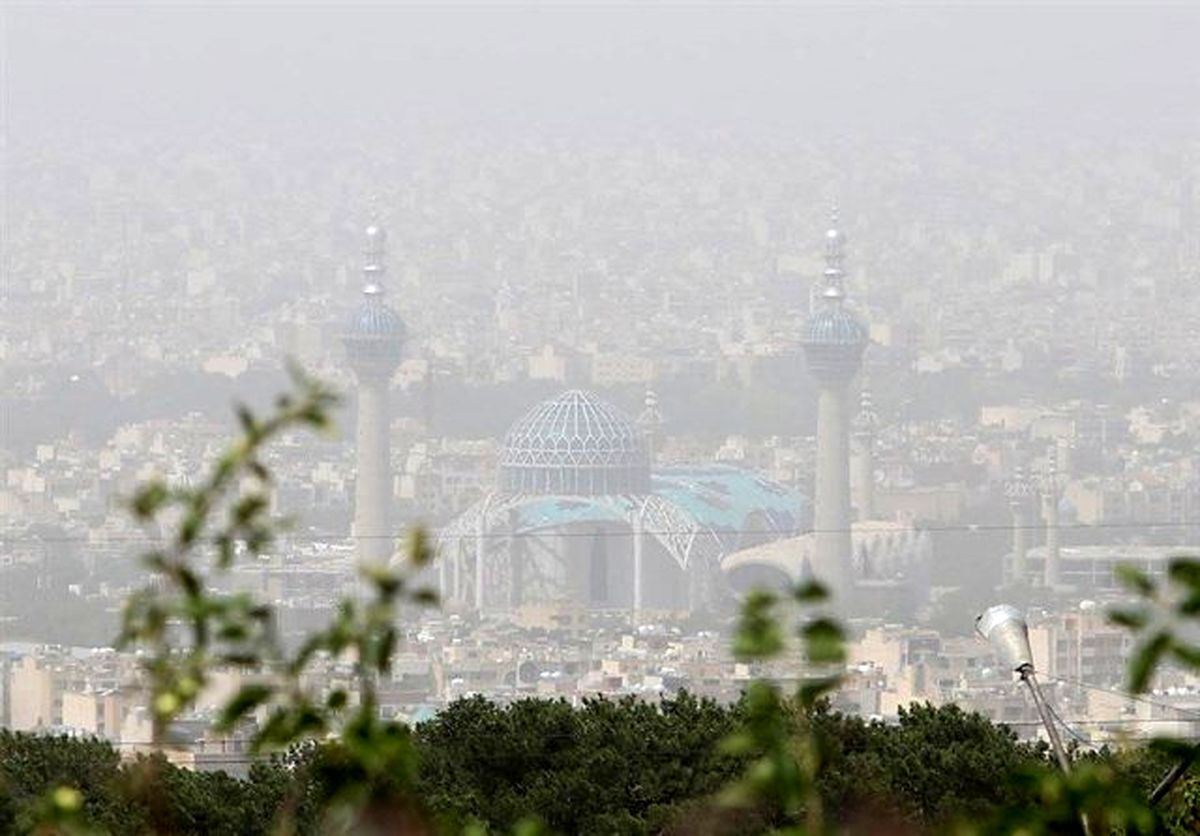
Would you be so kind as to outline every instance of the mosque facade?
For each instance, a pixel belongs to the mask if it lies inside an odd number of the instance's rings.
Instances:
[[[453,607],[489,612],[552,605],[631,611],[636,617],[648,611],[684,612],[713,606],[731,590],[721,564],[729,554],[809,528],[811,507],[802,494],[746,470],[725,465],[655,467],[651,453],[658,416],[656,399],[648,395],[647,412],[635,420],[589,391],[569,390],[536,406],[512,426],[501,449],[495,490],[440,532],[441,558],[438,580],[444,600]]]

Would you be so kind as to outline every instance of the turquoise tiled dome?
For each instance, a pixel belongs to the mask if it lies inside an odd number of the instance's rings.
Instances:
[[[393,363],[398,361],[402,352],[406,330],[404,323],[397,313],[383,302],[381,292],[365,293],[363,301],[348,319],[343,335],[343,342],[351,361],[367,363],[387,362]]]

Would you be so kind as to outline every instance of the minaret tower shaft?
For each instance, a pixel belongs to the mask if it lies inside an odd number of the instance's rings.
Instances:
[[[1024,467],[1019,464],[1014,468],[1012,477],[1005,486],[1005,491],[1008,498],[1012,515],[1012,549],[1009,579],[1011,583],[1019,585],[1027,582],[1027,563],[1030,537],[1030,500],[1033,493],[1033,487],[1026,474]]]
[[[860,368],[868,334],[862,322],[845,307],[844,236],[838,228],[838,214],[835,208],[825,240],[825,267],[821,291],[806,325],[803,341],[807,364],[818,385],[818,418],[814,508],[815,546],[812,565],[814,575],[830,587],[837,597],[844,598],[853,588],[849,451],[850,419],[848,388]]]
[[[1048,452],[1048,470],[1043,487],[1043,518],[1045,526],[1045,556],[1043,584],[1046,588],[1055,589],[1061,585],[1060,503],[1063,483],[1062,476],[1069,462],[1069,446],[1065,439],[1060,438]]]
[[[364,255],[362,301],[352,316],[342,337],[349,363],[357,378],[356,472],[353,532],[359,559],[386,560],[392,555],[394,533],[390,526],[390,509],[392,502],[392,481],[389,432],[390,424],[389,382],[400,360],[405,334],[403,320],[383,301],[386,249],[386,234],[381,226],[373,224],[367,228]]]
[[[636,420],[637,427],[644,433],[650,464],[653,469],[659,449],[664,419],[660,409],[657,393],[653,389],[647,388],[644,397],[644,408]]]
[[[860,397],[860,409],[853,422],[853,439],[855,449],[853,459],[855,472],[851,481],[854,492],[853,502],[859,521],[874,519],[875,457],[875,443],[878,425],[878,417],[873,408],[870,391],[864,382]]]

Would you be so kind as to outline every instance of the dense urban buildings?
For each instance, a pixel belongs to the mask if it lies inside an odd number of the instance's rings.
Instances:
[[[10,727],[103,735],[133,750],[147,739],[134,658],[110,649],[125,598],[146,581],[138,556],[161,545],[167,530],[134,522],[127,499],[150,477],[193,486],[237,431],[233,402],[269,409],[292,360],[345,396],[332,434],[289,433],[263,455],[273,475],[272,513],[292,522],[264,560],[239,561],[231,581],[275,606],[285,639],[295,643],[359,588],[358,562],[393,559],[402,533],[427,525],[439,554],[420,580],[441,595],[439,607],[406,613],[393,677],[380,687],[383,711],[420,720],[463,694],[656,697],[680,689],[732,700],[755,675],[795,681],[797,658],[758,667],[735,660],[728,649],[735,609],[747,590],[820,577],[833,587],[852,653],[838,705],[889,721],[912,699],[972,706],[1030,736],[1039,733],[1033,706],[970,628],[981,608],[1006,600],[1029,614],[1038,665],[1063,718],[1090,744],[1195,725],[1200,682],[1178,669],[1165,671],[1143,703],[1120,695],[1128,640],[1103,617],[1125,594],[1116,567],[1130,563],[1160,576],[1172,555],[1200,550],[1200,161],[1190,44],[1160,48],[1173,35],[1132,14],[1102,37],[1082,38],[1075,24],[960,26],[942,8],[900,28],[822,11],[810,26],[759,26],[732,17],[681,48],[661,24],[610,26],[598,46],[572,28],[550,39],[474,8],[450,30],[388,23],[345,43],[336,28],[267,19],[188,32],[205,46],[183,61],[155,22],[111,27],[120,49],[94,47],[74,12],[27,7],[0,19],[7,39],[0,215],[0,717]],[[207,736],[205,722],[239,678],[230,670],[189,720],[178,758],[217,764],[241,743]],[[343,660],[327,660],[313,689],[358,688]],[[330,49],[328,76],[305,75],[293,51]],[[545,47],[549,69],[520,72],[530,42]]]

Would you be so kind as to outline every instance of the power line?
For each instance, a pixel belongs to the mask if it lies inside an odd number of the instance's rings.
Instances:
[[[1134,694],[1114,688],[1109,688],[1070,678],[1052,676],[1048,676],[1047,679],[1087,689],[1118,696],[1125,700],[1141,703],[1166,710],[1174,711],[1200,722],[1200,711],[1182,708],[1169,703],[1154,700],[1138,694]],[[1161,718],[1167,722],[1177,722],[1168,718]]]
[[[1069,723],[1073,726],[1085,727],[1136,726],[1166,724],[1176,724],[1194,721],[1184,719],[1164,718],[1131,718],[1095,719],[1073,718],[1065,719],[1055,715],[1061,724]],[[1038,720],[1027,720],[1016,721],[994,720],[995,724],[1017,727],[1031,727],[1044,725]]]
[[[559,538],[628,539],[642,534],[654,536],[706,535],[723,536],[772,535],[779,537],[795,537],[810,534],[833,533],[869,534],[938,533],[1011,533],[1017,531],[1038,531],[1046,529],[1044,525],[1027,525],[971,523],[928,525],[903,528],[893,523],[865,524],[845,528],[734,528],[700,527],[696,529],[665,529],[574,531],[555,532],[554,536]],[[156,538],[149,535],[128,535],[106,536],[94,543],[87,535],[53,535],[45,536],[23,534],[19,535],[0,535],[0,544],[31,544],[89,543],[99,546],[117,543],[155,545],[170,543],[170,538]],[[1200,529],[1200,522],[1150,521],[1151,522],[1075,523],[1057,525],[1058,530],[1085,531],[1166,529]],[[399,540],[404,534],[389,535],[349,534],[341,535],[276,535],[275,543],[338,543],[371,540]],[[537,531],[517,532],[495,531],[463,533],[439,533],[436,527],[429,528],[434,540],[525,539],[538,537],[553,524]],[[612,520],[598,520],[593,523],[568,520],[555,525],[612,523]],[[1165,544],[1162,548],[1184,548]]]
[[[1090,742],[1085,737],[1074,730],[1061,716],[1050,701],[1043,700],[1044,704],[1051,715],[1061,728],[1067,732],[1076,742],[1085,744]]]

